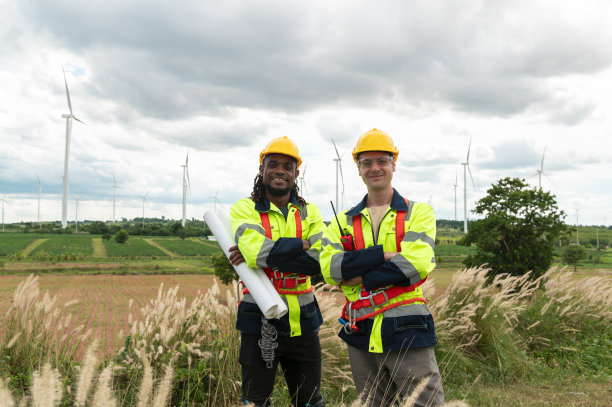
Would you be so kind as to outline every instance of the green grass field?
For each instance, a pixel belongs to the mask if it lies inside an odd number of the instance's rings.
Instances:
[[[87,234],[88,235],[49,235],[47,240],[35,249],[29,256],[35,257],[42,252],[54,255],[67,253],[76,254],[87,256],[92,256],[92,244],[91,242],[92,236]]]
[[[108,257],[150,257],[154,256],[161,257],[167,257],[166,253],[144,241],[143,237],[137,237],[131,236],[126,243],[122,244],[117,243],[113,239],[109,240],[104,240],[104,243]]]
[[[203,243],[193,240],[182,240],[175,238],[154,238],[153,240],[160,245],[169,250],[182,256],[209,256],[220,250],[218,246],[214,242],[208,243]],[[213,247],[213,244],[218,247]]]
[[[35,234],[11,233],[5,233],[0,235],[0,256],[5,256],[17,253],[22,251],[26,246],[40,236]]]

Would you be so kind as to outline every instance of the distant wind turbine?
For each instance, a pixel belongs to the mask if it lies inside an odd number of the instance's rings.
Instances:
[[[40,180],[37,174],[36,175],[36,176],[38,184],[38,205],[37,218],[39,225],[39,229],[41,229],[40,214],[40,205],[42,186]]]
[[[2,202],[2,232],[6,231],[5,230],[4,217],[4,204],[9,202],[5,199],[6,197],[6,193],[0,201]]]
[[[186,210],[187,194],[187,190],[189,190],[189,194],[191,194],[190,185],[189,173],[188,168],[188,162],[189,150],[186,156],[186,160],[184,165],[180,165],[183,167],[183,180],[182,203],[182,226],[185,227],[186,221]]]
[[[217,190],[215,196],[208,197],[212,199],[213,199],[214,203],[214,210],[216,214],[217,206],[217,202],[219,202],[218,197],[219,190]]]
[[[545,154],[546,150],[544,150],[542,157],[540,169],[537,170],[538,180],[539,181],[538,184],[539,189],[543,188],[542,187],[542,182],[541,184],[542,176],[543,175],[545,175],[553,185],[555,185],[548,175],[543,169]]]
[[[579,242],[579,235],[578,231],[579,219],[579,212],[580,208],[575,208],[576,214],[576,243],[578,246]]]
[[[75,231],[78,232],[78,211],[79,201],[79,197],[75,196],[73,196],[76,201],[75,212]]]
[[[455,182],[453,186],[454,192],[454,220],[457,221],[457,185],[458,187],[457,180],[457,170],[456,173],[456,177]]]
[[[332,141],[337,157],[332,160],[336,162],[336,208],[343,209],[344,192],[344,183],[342,170],[341,157],[335,144],[333,138]],[[342,184],[342,202],[339,206],[339,192],[338,173],[340,173]]]
[[[70,113],[68,114],[62,114],[62,118],[66,118],[66,129],[65,152],[64,172],[63,181],[62,206],[62,228],[66,230],[67,224],[67,212],[68,190],[68,168],[70,148],[70,142],[72,126],[72,119],[84,124],[83,122],[76,117],[73,113],[65,72],[63,69],[64,76],[66,93],[68,106]]]
[[[150,191],[149,190],[146,194],[141,196],[143,202],[142,205],[142,220],[143,230],[145,226],[145,216],[144,218],[145,212],[145,205],[148,206],[148,204],[146,198]]]
[[[306,164],[305,164],[303,169],[301,172],[301,176],[299,177],[300,181],[300,190],[304,197],[307,196],[307,192],[306,187],[305,180]]]
[[[467,233],[468,229],[467,224],[467,172],[469,172],[470,176],[474,189],[476,189],[469,164],[469,158],[471,146],[471,137],[470,140],[466,158],[466,161],[461,163],[464,168],[464,233]]]
[[[116,189],[121,187],[117,185],[115,175],[113,171],[113,202],[112,221],[113,225],[115,222],[116,217],[115,216],[115,211],[116,193]]]

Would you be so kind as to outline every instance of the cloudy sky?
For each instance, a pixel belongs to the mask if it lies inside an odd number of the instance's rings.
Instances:
[[[468,179],[468,208],[501,177],[521,177],[537,187],[537,172],[545,152],[542,187],[553,192],[573,225],[579,207],[579,224],[612,224],[612,23],[612,4],[608,1],[433,1],[234,1],[0,0],[0,198],[6,194],[5,221],[37,220],[38,176],[42,185],[41,219],[60,220],[66,122],[60,115],[68,113],[62,66],[65,70],[74,113],[84,124],[74,122],[71,141],[69,220],[75,220],[75,197],[79,197],[79,219],[111,220],[114,173],[117,182],[116,217],[142,216],[142,195],[148,193],[145,216],[181,218],[182,166],[189,150],[190,191],[187,218],[198,218],[213,205],[215,194],[224,206],[250,194],[261,148],[272,138],[287,135],[299,145],[304,162],[305,198],[318,204],[325,219],[331,218],[330,200],[335,200],[334,139],[342,156],[345,209],[356,204],[365,192],[350,153],[359,134],[376,126],[392,135],[400,151],[394,186],[409,199],[432,203],[438,218],[455,218],[455,183],[457,187],[457,219],[463,219],[463,163],[471,140],[470,163],[476,189]]]

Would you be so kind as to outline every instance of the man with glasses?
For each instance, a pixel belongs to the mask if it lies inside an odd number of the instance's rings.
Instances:
[[[433,348],[437,342],[433,319],[426,303],[421,286],[435,266],[434,247],[436,229],[433,209],[427,204],[410,201],[401,196],[391,185],[399,150],[385,132],[374,129],[361,135],[353,152],[358,172],[367,188],[367,193],[361,202],[332,221],[324,233],[320,258],[322,273],[327,283],[340,286],[347,299],[340,320],[343,325],[339,335],[348,345],[349,359],[355,385],[363,400],[369,406],[388,406],[402,400],[425,380],[425,386],[414,406],[438,406],[444,403],[442,384]]]

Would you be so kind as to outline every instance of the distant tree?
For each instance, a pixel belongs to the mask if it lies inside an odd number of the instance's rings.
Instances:
[[[506,178],[500,180],[487,191],[487,195],[479,200],[473,212],[485,217],[471,222],[468,231],[460,243],[466,245],[476,244],[476,254],[468,255],[464,263],[467,267],[486,264],[491,268],[491,275],[502,273],[522,275],[531,270],[534,278],[541,275],[550,268],[554,255],[554,245],[558,243],[559,237],[567,233],[567,227],[564,222],[565,213],[558,209],[555,197],[548,192],[537,188],[530,189],[524,179]]]
[[[115,241],[118,243],[123,243],[127,242],[129,236],[127,232],[123,229],[120,229],[115,236]]]
[[[216,253],[211,256],[215,274],[223,284],[230,284],[234,280],[238,281],[238,276],[237,274],[224,253]]]
[[[583,260],[587,258],[587,253],[584,247],[580,245],[574,244],[567,247],[564,251],[562,257],[563,263],[574,266],[574,271],[577,271],[577,264]]]
[[[103,234],[102,237],[105,240],[110,240],[111,236],[111,233],[109,232],[107,232]]]

